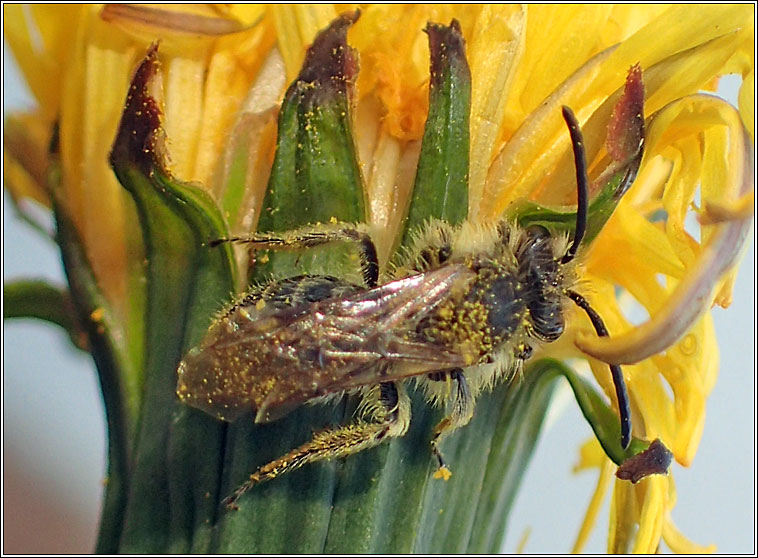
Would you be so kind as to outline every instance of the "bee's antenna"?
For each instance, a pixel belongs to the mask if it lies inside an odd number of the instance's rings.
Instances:
[[[584,236],[587,224],[589,188],[589,181],[587,173],[587,165],[583,137],[577,120],[572,110],[567,106],[562,106],[563,117],[569,128],[575,162],[577,186],[577,217],[574,238],[566,253],[562,259],[562,263],[567,263],[573,259]]]
[[[629,399],[622,371],[620,365],[609,365],[610,367],[617,398],[619,409],[621,428],[621,446],[625,450],[629,447],[631,440],[631,415]],[[596,331],[599,336],[609,336],[608,332],[601,318],[594,309],[592,309],[587,300],[579,294],[568,289],[566,293],[575,303],[587,313]]]

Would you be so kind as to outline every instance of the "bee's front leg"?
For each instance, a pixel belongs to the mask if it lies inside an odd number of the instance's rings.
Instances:
[[[256,233],[246,236],[232,237],[215,239],[207,243],[211,248],[227,242],[249,245],[256,250],[297,250],[316,247],[336,242],[344,242],[356,244],[360,252],[362,273],[367,286],[371,289],[377,285],[379,276],[379,266],[376,246],[368,233],[352,224],[328,224],[317,226],[309,226],[283,233]]]
[[[434,429],[433,437],[431,442],[432,450],[438,461],[439,467],[434,476],[446,480],[451,476],[450,472],[439,449],[439,445],[443,439],[455,430],[467,424],[473,416],[475,402],[461,369],[457,368],[446,372],[428,375],[430,379],[437,381],[445,381],[449,379],[455,381],[455,388],[452,395],[452,410]]]
[[[402,386],[394,382],[384,382],[375,389],[368,390],[361,405],[366,410],[364,414],[368,420],[361,419],[354,423],[340,428],[317,432],[310,441],[258,469],[230,496],[222,502],[229,509],[236,509],[238,499],[257,484],[273,479],[283,474],[299,468],[308,463],[347,456],[375,446],[387,438],[402,436],[407,431],[410,421],[410,399]]]

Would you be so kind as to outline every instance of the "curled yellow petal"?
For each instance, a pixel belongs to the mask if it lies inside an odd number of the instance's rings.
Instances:
[[[233,18],[220,16],[207,5],[191,5],[176,7],[155,8],[143,5],[109,4],[104,7],[100,15],[105,21],[122,22],[129,22],[134,25],[143,25],[145,33],[154,37],[156,33],[171,31],[193,35],[220,35],[237,32],[243,28],[240,22]]]
[[[735,200],[713,201],[706,201],[702,212],[699,217],[699,220],[702,225],[711,225],[746,219],[753,217],[755,204],[754,191],[750,191],[739,199]]]
[[[691,326],[712,304],[714,288],[720,279],[737,261],[752,224],[751,218],[717,225],[694,266],[695,272],[685,277],[664,306],[665,310],[656,314],[646,323],[624,334],[602,339],[589,332],[579,332],[575,344],[583,352],[605,362],[617,364],[627,364],[638,362],[664,350],[683,336]],[[748,139],[736,110],[726,103],[713,97],[699,95],[673,103],[660,113],[651,126],[648,144],[651,154],[660,151],[659,141],[665,143],[668,130],[676,129],[677,119],[682,119],[680,125],[686,127],[687,122],[697,118],[699,125],[708,124],[727,127],[729,131],[728,152],[723,155],[726,172],[722,195],[727,199],[736,199],[749,193],[753,187],[753,166]]]

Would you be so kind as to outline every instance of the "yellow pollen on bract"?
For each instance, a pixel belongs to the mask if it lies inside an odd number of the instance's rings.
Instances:
[[[447,481],[452,477],[452,473],[447,467],[443,466],[436,470],[434,474],[433,473],[433,478],[437,479],[441,479]]]

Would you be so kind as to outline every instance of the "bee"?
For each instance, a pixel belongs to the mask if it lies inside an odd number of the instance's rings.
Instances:
[[[178,366],[177,395],[185,403],[229,422],[252,410],[256,423],[275,421],[302,404],[355,393],[362,395],[359,417],[351,424],[319,432],[308,442],[256,470],[224,503],[233,509],[239,497],[254,486],[312,462],[350,455],[407,433],[411,415],[406,380],[415,379],[432,402],[448,403],[449,413],[433,428],[431,449],[438,462],[437,477],[447,478],[450,474],[439,446],[443,439],[472,419],[477,394],[499,381],[513,377],[541,344],[553,342],[565,331],[564,311],[569,299],[587,313],[599,336],[608,334],[601,318],[572,286],[576,281],[575,259],[586,229],[589,181],[581,130],[569,107],[562,108],[569,129],[576,168],[578,199],[574,237],[553,235],[543,226],[522,227],[506,221],[485,224],[430,222],[418,232],[410,248],[381,285],[376,248],[369,233],[358,225],[338,224],[300,229],[283,234],[265,233],[214,240],[211,245],[241,241],[256,249],[303,249],[335,242],[348,242],[358,247],[364,285],[325,275],[299,275],[255,286],[220,313],[199,345],[191,349]],[[621,422],[622,447],[627,448],[631,438],[629,403],[621,369],[611,365]]]

